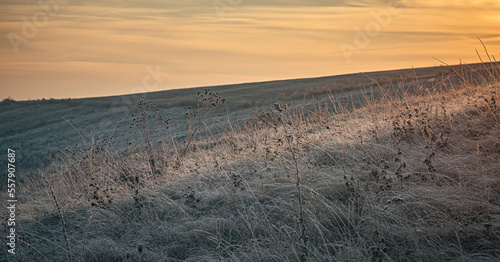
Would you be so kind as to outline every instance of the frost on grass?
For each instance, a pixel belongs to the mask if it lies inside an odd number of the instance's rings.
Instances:
[[[135,121],[144,134],[143,147],[124,155],[117,153],[110,143],[93,143],[86,148],[81,148],[55,162],[49,172],[45,172],[65,219],[69,247],[66,246],[57,209],[47,187],[35,179],[23,188],[25,198],[21,206],[20,251],[24,258],[52,261],[66,259],[68,251],[73,261],[443,261],[498,260],[500,255],[500,122],[498,68],[494,67],[470,75],[445,77],[431,89],[408,91],[397,86],[390,90],[378,90],[377,98],[367,96],[363,106],[354,109],[330,96],[330,103],[319,103],[314,112],[304,113],[304,108],[287,106],[280,102],[269,106],[269,110],[255,113],[255,120],[236,126],[223,126],[227,131],[215,135],[205,130],[211,108],[221,101],[218,96],[207,91],[187,114],[191,118],[184,141],[169,137],[167,127],[163,141],[155,141],[149,136],[147,126],[149,105],[145,102]]]

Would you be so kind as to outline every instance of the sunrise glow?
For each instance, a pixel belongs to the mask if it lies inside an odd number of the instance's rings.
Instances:
[[[17,100],[48,98],[73,98],[103,96],[201,86],[283,79],[312,77],[381,70],[440,65],[431,57],[436,57],[450,64],[479,62],[475,49],[483,52],[478,36],[484,41],[493,56],[500,57],[500,17],[500,1],[426,1],[420,0],[392,1],[278,1],[206,1],[202,0],[182,1],[108,1],[87,1],[83,4],[69,0],[50,1],[44,6],[32,1],[21,0],[0,2],[0,32],[2,36],[0,43],[0,93],[2,99],[9,96]]]

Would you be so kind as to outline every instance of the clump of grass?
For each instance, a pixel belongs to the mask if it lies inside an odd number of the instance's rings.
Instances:
[[[44,179],[47,184],[48,187],[55,204],[57,208],[58,213],[61,223],[63,233],[66,245],[67,255],[67,259],[68,261],[72,261],[71,254],[70,246],[66,229],[66,224],[63,213],[61,209],[58,201],[50,182],[42,172],[40,172],[41,177]]]

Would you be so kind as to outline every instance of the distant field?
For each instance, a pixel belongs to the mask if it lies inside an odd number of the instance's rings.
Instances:
[[[354,103],[361,103],[362,92],[375,96],[381,89],[399,88],[398,82],[410,87],[412,83],[417,83],[424,88],[431,88],[448,77],[452,69],[445,67],[411,69],[382,72],[375,72],[317,78],[277,81],[163,91],[159,92],[133,95],[82,99],[52,99],[29,101],[5,101],[0,103],[0,143],[18,149],[21,162],[25,168],[36,168],[48,164],[50,159],[59,155],[61,149],[83,143],[80,133],[87,142],[98,138],[102,139],[112,136],[115,144],[119,149],[137,141],[136,129],[129,129],[133,122],[132,114],[139,112],[137,106],[142,97],[152,104],[152,111],[158,109],[163,113],[170,113],[172,118],[178,118],[173,125],[173,132],[178,136],[183,137],[187,119],[186,114],[186,107],[196,108],[196,95],[207,88],[225,98],[225,104],[216,110],[210,123],[216,123],[228,120],[239,122],[254,118],[251,114],[268,110],[278,100],[310,109],[314,109],[314,103],[328,101],[330,95],[348,102],[352,99]],[[0,159],[1,164],[6,160]]]

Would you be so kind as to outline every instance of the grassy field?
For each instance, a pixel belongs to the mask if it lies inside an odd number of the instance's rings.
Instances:
[[[12,144],[20,153],[20,163],[27,163],[36,171],[18,173],[26,178],[19,185],[17,256],[11,256],[3,246],[0,260],[15,261],[500,261],[500,68],[497,63],[420,69],[216,87],[168,91],[143,95],[75,100],[5,101],[0,104],[2,145]],[[30,158],[41,156],[49,150],[53,157],[29,162]],[[6,208],[2,205],[2,216],[6,215]]]
[[[122,149],[138,140],[134,130],[130,131],[130,126],[134,124],[132,114],[138,113],[138,104],[143,97],[152,104],[152,110],[158,109],[164,114],[168,113],[175,123],[171,125],[175,136],[185,137],[185,127],[189,119],[186,117],[187,107],[197,107],[197,92],[204,92],[205,87],[189,89],[173,90],[142,94],[110,97],[79,99],[50,99],[27,101],[17,101],[7,100],[0,103],[0,143],[20,150],[18,157],[25,169],[35,169],[47,165],[67,147],[82,143],[82,137],[87,141],[94,139],[104,139],[112,136],[116,147]],[[452,71],[447,67],[439,67],[356,74],[308,79],[289,80],[208,87],[212,91],[227,99],[225,105],[215,111],[209,124],[231,121],[240,123],[255,117],[253,113],[268,110],[276,100],[280,100],[286,103],[304,106],[310,110],[314,110],[313,104],[317,101],[329,101],[329,93],[346,102],[351,100],[358,101],[363,96],[360,91],[378,93],[380,87],[388,90],[403,79],[408,86],[416,82],[428,89],[447,78]],[[5,159],[0,159],[0,164],[5,165]],[[478,68],[478,64],[471,67]]]

